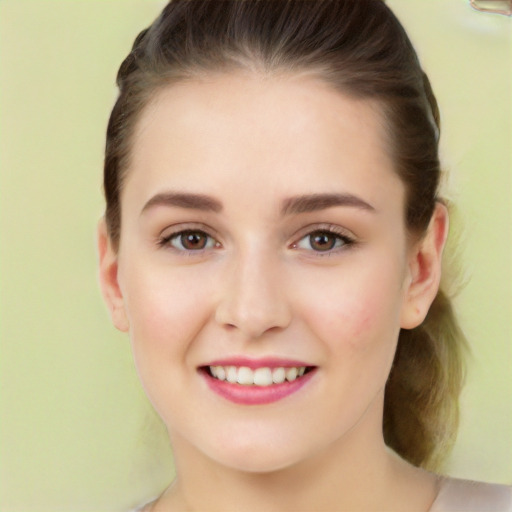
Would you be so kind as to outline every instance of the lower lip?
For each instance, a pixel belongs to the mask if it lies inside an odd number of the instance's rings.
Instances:
[[[285,398],[297,392],[306,384],[310,381],[316,369],[312,369],[311,371],[291,382],[287,382],[265,386],[248,386],[222,381],[213,377],[205,371],[201,371],[210,389],[224,398],[236,404],[251,405],[259,405],[272,403]]]

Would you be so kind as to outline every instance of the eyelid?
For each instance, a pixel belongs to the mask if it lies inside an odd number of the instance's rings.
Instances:
[[[167,238],[173,235],[186,231],[201,231],[213,238],[218,239],[219,235],[217,231],[211,227],[207,225],[200,222],[179,222],[179,223],[168,225],[158,233],[157,237],[158,239]]]
[[[221,244],[215,230],[201,223],[181,223],[167,227],[161,231],[156,240],[156,244],[161,247],[173,250],[178,253],[182,253],[191,255],[194,254],[200,254],[208,250],[216,248],[221,246]],[[215,246],[201,249],[192,250],[182,249],[178,249],[172,246],[170,243],[172,239],[186,232],[199,232],[215,241]]]
[[[294,236],[294,240],[290,245],[291,248],[302,250],[312,253],[316,256],[327,256],[336,252],[345,250],[352,246],[357,242],[357,238],[351,231],[336,224],[323,223],[319,224],[310,225],[300,230],[299,233]],[[316,232],[323,232],[331,234],[340,238],[345,242],[341,247],[334,248],[330,250],[322,251],[316,251],[312,249],[309,250],[296,247],[300,241]]]
[[[321,231],[329,232],[355,241],[359,238],[351,231],[337,224],[329,223],[313,223],[315,224],[310,224],[300,229],[294,236],[294,240],[302,239],[304,237],[314,232]]]

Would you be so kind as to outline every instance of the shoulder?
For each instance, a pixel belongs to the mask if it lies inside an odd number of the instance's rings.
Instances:
[[[512,488],[511,486],[451,478],[442,478],[439,493],[429,512],[512,512]]]
[[[154,503],[155,505],[156,499],[150,502],[139,506],[135,508],[128,511],[129,512],[151,512],[151,511],[153,508]]]

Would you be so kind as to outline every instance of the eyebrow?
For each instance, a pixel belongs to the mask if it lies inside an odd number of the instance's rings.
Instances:
[[[142,210],[141,214],[152,208],[159,206],[176,207],[206,211],[220,212],[222,209],[222,204],[217,200],[211,197],[201,194],[174,192],[165,192],[157,194],[147,201]]]
[[[365,201],[355,195],[347,193],[338,193],[330,194],[326,193],[324,194],[315,194],[303,195],[286,199],[283,203],[281,211],[281,216],[311,212],[338,206],[353,207],[372,212],[376,209]],[[141,214],[152,208],[159,206],[175,207],[205,211],[219,212],[222,211],[222,203],[216,199],[206,195],[201,194],[178,192],[164,192],[157,194],[147,201],[142,209]]]
[[[304,195],[290,198],[284,201],[282,209],[282,215],[297,214],[321,210],[337,206],[344,206],[353,207],[372,212],[376,211],[374,207],[360,198],[352,194],[346,193],[335,193],[331,194],[316,194]]]

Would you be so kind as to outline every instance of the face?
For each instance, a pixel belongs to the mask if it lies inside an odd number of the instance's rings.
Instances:
[[[115,325],[130,333],[136,365],[147,394],[167,426],[177,454],[186,451],[211,462],[246,471],[269,471],[290,466],[326,450],[340,449],[349,437],[371,443],[381,436],[383,390],[392,363],[399,330],[410,320],[411,256],[404,225],[404,186],[396,175],[386,148],[382,119],[375,103],[348,98],[311,76],[264,77],[257,75],[229,74],[168,87],[144,111],[136,130],[132,161],[121,197],[122,227],[118,254],[107,248],[104,265],[110,273],[111,303]]]

